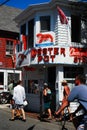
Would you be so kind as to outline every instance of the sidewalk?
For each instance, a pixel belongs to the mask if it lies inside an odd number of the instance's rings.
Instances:
[[[40,122],[44,122],[46,125],[49,124],[49,128],[52,123],[54,126],[54,127],[58,126],[56,127],[61,128],[58,130],[61,130],[62,125],[64,124],[63,120],[62,122],[57,121],[53,118],[52,120],[46,120],[40,121],[38,117],[41,115],[39,113],[31,112],[26,112],[26,117],[29,118],[39,120]],[[65,125],[65,127],[69,130],[75,130],[74,126],[73,126],[72,122],[68,122],[68,120]],[[4,109],[6,111],[10,113],[10,111],[9,104],[3,105],[4,104],[0,105],[0,109]]]
[[[38,119],[39,115],[39,113],[31,112],[26,112],[26,115],[32,118],[37,119]]]
[[[49,127],[50,125],[50,123],[56,126],[57,124],[58,128],[61,128],[58,130],[62,130],[61,129],[64,124],[64,121],[56,121],[56,119],[54,118],[51,120],[41,120],[41,122],[43,122],[47,123],[45,122],[49,123]],[[26,112],[26,115],[31,118],[33,118],[39,120],[39,118],[37,118],[41,115],[38,113],[30,112]],[[65,128],[67,128],[67,130],[75,130],[75,129],[72,122],[67,121],[65,124]]]

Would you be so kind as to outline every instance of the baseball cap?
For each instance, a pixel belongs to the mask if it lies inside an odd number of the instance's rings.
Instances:
[[[64,80],[60,83],[68,83],[66,82],[68,81]]]
[[[48,86],[48,84],[46,83],[44,83],[44,86]]]

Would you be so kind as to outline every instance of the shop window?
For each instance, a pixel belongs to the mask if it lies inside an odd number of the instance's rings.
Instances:
[[[18,79],[19,81],[20,75],[21,74],[15,73],[8,73],[8,83],[9,85],[10,81],[14,80],[15,83],[17,83]]]
[[[45,32],[50,31],[50,16],[41,16],[40,19],[40,32]]]
[[[71,15],[71,36],[72,42],[81,42],[81,20],[80,16]]]
[[[39,88],[38,81],[36,80],[28,80],[28,93],[37,94],[39,93]]]
[[[7,40],[6,43],[6,55],[12,55],[14,50],[14,46],[12,45],[14,45],[13,42],[14,41]]]
[[[64,78],[75,78],[77,75],[85,73],[84,72],[84,71],[82,67],[64,67]]]

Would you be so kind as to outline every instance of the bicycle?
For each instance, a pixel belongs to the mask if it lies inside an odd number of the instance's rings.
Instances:
[[[67,130],[69,129],[65,127],[66,121],[65,116],[63,122],[64,120],[64,122],[62,126],[61,130]]]
[[[72,121],[76,129],[77,130],[87,130],[87,113],[85,112],[84,112],[80,115],[78,115],[78,116],[74,113],[69,114],[68,110],[66,109],[65,108],[65,112],[62,119],[63,122],[61,130],[68,130],[68,128],[66,128],[66,121],[69,120],[71,115],[72,115]],[[84,108],[83,110],[81,105],[80,108],[81,109],[84,111]],[[79,109],[78,107],[76,111],[77,113],[77,111],[80,112],[78,111]],[[82,122],[81,124],[79,123]]]
[[[70,119],[70,115],[67,107],[66,106],[64,114],[62,118],[63,123],[62,126],[61,130],[68,130],[68,128],[66,128],[65,124],[66,126],[66,121]]]

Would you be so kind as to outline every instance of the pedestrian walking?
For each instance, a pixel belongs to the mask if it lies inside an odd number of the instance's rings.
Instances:
[[[67,99],[70,93],[70,89],[66,80],[63,80],[61,85],[64,87],[63,92],[63,97],[62,104],[59,109],[55,112],[55,114],[60,116],[59,121],[61,121],[64,114],[64,109],[67,107],[69,114],[70,112],[69,103]]]
[[[24,109],[24,104],[23,106],[24,101],[26,98],[25,94],[25,90],[23,86],[22,85],[22,81],[19,80],[17,85],[14,89],[13,96],[13,98],[12,98],[14,102],[13,105],[14,103],[12,111],[12,119],[11,117],[10,121],[14,121],[15,119],[14,114],[15,116],[15,109],[17,109],[21,110],[22,116],[23,116],[22,121],[26,121]]]
[[[48,114],[48,119],[52,119],[51,106],[51,98],[52,94],[51,96],[51,91],[47,83],[44,83],[43,95],[44,99],[44,111],[46,112],[47,110]]]

